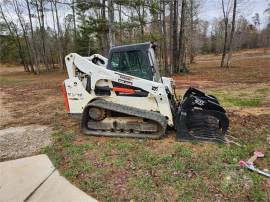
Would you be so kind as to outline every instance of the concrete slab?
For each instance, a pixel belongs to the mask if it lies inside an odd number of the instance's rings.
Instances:
[[[40,188],[36,190],[36,192],[26,201],[35,202],[37,201],[42,202],[96,202],[98,201],[86,194],[66,180],[64,177],[60,176],[58,171],[55,171],[46,181]]]
[[[3,162],[0,162],[0,202],[23,202],[28,201],[37,202],[35,201],[44,202],[98,202],[96,200],[74,186],[63,177],[59,173],[54,167],[49,159],[46,155],[38,155],[36,156],[28,157],[20,159]]]
[[[23,201],[51,174],[55,169],[49,159],[46,155],[39,155],[30,157],[14,160],[3,162],[0,163],[0,202]]]

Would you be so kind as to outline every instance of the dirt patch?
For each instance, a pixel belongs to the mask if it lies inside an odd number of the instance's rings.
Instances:
[[[14,72],[19,72],[17,73],[24,72],[24,68],[22,66],[14,65],[0,64],[0,74]]]
[[[219,60],[213,60],[218,58],[211,56],[198,56],[197,59],[198,61],[195,63],[190,65],[190,74],[174,75],[173,77],[176,83],[176,87],[179,89],[187,88],[188,86],[192,86],[202,88],[215,88],[226,87],[230,85],[246,84],[250,86],[260,83],[269,83],[269,64],[269,55],[262,55],[257,58],[244,57],[235,57],[235,59],[232,63],[232,66],[229,68],[219,68]]]
[[[241,116],[245,116],[252,115],[256,116],[263,115],[269,115],[270,113],[270,108],[268,107],[251,107],[247,108],[231,108],[230,110],[237,114],[239,114]]]
[[[270,54],[270,50],[269,48],[265,49],[263,48],[260,48],[256,49],[250,49],[242,50],[235,52],[233,52],[233,57],[232,55],[233,60],[238,58],[241,57],[253,56],[254,57],[259,56],[259,57],[263,55],[264,56],[269,56]],[[220,62],[221,56],[221,54],[207,54],[203,55],[199,55],[195,58],[197,62],[210,61],[217,60],[215,61]]]
[[[2,79],[8,82],[3,82],[1,87],[0,102],[1,106],[5,106],[5,112],[0,118],[0,129],[21,125],[28,125],[35,124],[48,125],[55,124],[55,119],[58,117],[66,118],[66,114],[63,102],[62,94],[59,87],[61,82],[64,80],[64,75],[59,72],[55,72],[45,73],[39,76],[34,75],[25,73],[18,74],[15,72],[8,72],[4,75],[2,75]],[[15,83],[18,81],[26,81],[22,83]],[[8,120],[4,117],[8,114]]]
[[[51,144],[51,133],[53,132],[51,128],[47,126],[35,125],[28,125],[30,126],[14,127],[8,128],[1,130],[0,131],[0,161],[7,159],[12,159],[21,157],[25,156],[29,156],[38,153],[43,148]]]
[[[3,92],[1,88],[0,89],[0,110],[1,108],[0,115],[0,128],[8,123],[12,120],[12,115],[9,109],[9,105],[11,104],[5,103],[4,105],[3,98],[4,97],[8,96]]]

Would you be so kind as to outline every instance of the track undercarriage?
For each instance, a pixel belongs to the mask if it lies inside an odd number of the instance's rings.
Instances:
[[[105,100],[100,99],[92,102],[85,107],[82,118],[81,125],[83,133],[91,135],[102,136],[132,137],[141,138],[159,139],[165,134],[167,123],[166,118],[159,113],[140,109],[110,102]],[[177,139],[182,140],[201,140],[219,142],[225,142],[224,138],[225,134],[228,129],[229,122],[224,109],[219,104],[216,98],[207,95],[191,87],[186,93],[175,117],[175,123],[177,134]]]
[[[145,138],[158,139],[162,137],[165,133],[167,122],[166,118],[160,114],[156,112],[151,112],[144,110],[119,104],[114,103],[103,100],[96,100],[86,106],[82,117],[81,126],[83,133],[91,135],[104,136],[132,137],[141,138]]]

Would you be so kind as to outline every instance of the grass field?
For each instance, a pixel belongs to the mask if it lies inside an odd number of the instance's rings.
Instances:
[[[256,149],[265,153],[265,157],[256,161],[256,166],[270,170],[270,96],[269,92],[270,56],[264,55],[262,49],[242,51],[235,53],[235,58],[230,69],[218,69],[219,56],[209,55],[197,57],[196,63],[191,65],[191,73],[187,75],[174,75],[177,86],[177,94],[181,95],[190,84],[216,96],[227,110],[230,121],[230,133],[241,146],[233,144],[220,145],[201,142],[175,142],[175,132],[167,131],[167,137],[160,140],[149,140],[85,136],[79,132],[79,121],[71,118],[65,113],[62,95],[59,86],[66,77],[66,73],[61,73],[57,71],[36,76],[24,73],[22,67],[0,67],[0,83],[4,105],[10,112],[10,117],[2,120],[2,128],[20,125],[38,124],[51,125],[56,130],[53,135],[54,143],[51,147],[44,148],[43,152],[47,154],[61,173],[82,190],[101,201],[270,201],[270,180],[242,168],[238,164],[239,160],[249,158]]]

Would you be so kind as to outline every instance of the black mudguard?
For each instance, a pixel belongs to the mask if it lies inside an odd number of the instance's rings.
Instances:
[[[179,106],[175,120],[175,126],[177,134],[176,137],[177,140],[202,140],[218,142],[224,142],[224,136],[228,129],[229,125],[229,119],[227,118],[225,109],[219,104],[218,99],[213,96],[208,95],[197,89],[193,88],[189,88],[184,95],[183,100]]]

